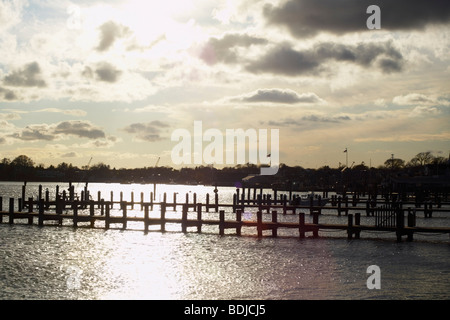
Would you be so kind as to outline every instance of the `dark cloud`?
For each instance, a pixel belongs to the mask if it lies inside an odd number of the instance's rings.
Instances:
[[[289,45],[285,44],[281,45],[270,50],[263,57],[256,61],[250,62],[245,68],[252,73],[267,73],[280,74],[288,76],[309,75],[320,75],[326,68],[325,64],[330,61],[353,63],[365,68],[374,67],[385,73],[396,72],[401,71],[403,64],[403,58],[400,52],[393,48],[391,42],[383,43],[364,43],[357,45],[348,45],[332,43],[319,43],[308,50],[300,51],[292,49]]]
[[[75,152],[71,152],[63,154],[62,153],[61,157],[66,158],[71,158],[76,157],[79,155]]]
[[[9,86],[22,87],[46,87],[46,83],[41,77],[41,70],[39,64],[35,61],[24,66],[22,69],[14,71],[9,75],[4,78],[4,84]],[[9,97],[11,98],[14,96],[9,93]]]
[[[279,6],[265,5],[263,13],[269,24],[285,26],[293,36],[300,38],[312,37],[321,32],[326,32],[339,35],[351,32],[367,31],[366,20],[371,15],[366,13],[367,8],[374,4],[379,6],[381,10],[381,28],[388,30],[405,30],[422,29],[429,24],[450,23],[450,2],[446,0],[431,0],[427,1],[421,0],[348,0],[289,0]]]
[[[290,90],[276,89],[260,89],[255,92],[233,99],[233,101],[248,102],[252,103],[263,102],[280,103],[285,104],[308,103],[318,103],[322,101],[316,94],[312,93],[305,93],[300,95],[294,91]]]
[[[4,100],[8,101],[12,101],[17,100],[19,99],[17,95],[11,90],[0,87],[0,100],[2,96]]]
[[[11,134],[10,137],[21,140],[26,141],[33,141],[38,140],[51,141],[55,140],[56,137],[52,130],[51,126],[44,124],[37,125],[30,125],[22,129],[18,132]]]
[[[90,123],[86,121],[65,121],[60,123],[55,127],[54,132],[56,134],[73,135],[79,137],[93,139],[104,138],[106,137],[105,132],[100,129],[95,127]]]
[[[238,62],[238,58],[234,48],[239,47],[248,47],[253,45],[257,45],[266,44],[268,41],[265,39],[251,36],[244,34],[226,34],[223,38],[219,39],[215,38],[210,38],[203,48],[201,53],[200,58],[208,64],[212,65],[220,62],[227,63],[234,63]]]
[[[286,127],[304,127],[311,123],[340,123],[344,121],[349,121],[353,119],[349,116],[345,115],[339,116],[330,116],[313,114],[311,115],[306,115],[302,117],[294,119],[292,118],[287,118],[279,120],[271,120],[266,123],[271,126]]]
[[[122,71],[118,70],[112,65],[106,62],[104,62],[97,65],[95,70],[94,71],[95,74],[97,79],[98,80],[111,83],[117,82],[119,78],[122,73]],[[93,76],[92,71],[93,70],[88,67],[83,71],[83,75],[88,76],[86,77],[91,77]]]
[[[112,21],[108,21],[99,27],[101,35],[100,36],[100,42],[96,50],[102,52],[100,51],[105,51],[109,49],[114,43],[118,39],[126,35],[129,31],[129,29],[123,25],[117,24]]]
[[[162,129],[169,127],[168,125],[160,121],[157,120],[146,123],[134,123],[129,125],[122,130],[128,133],[134,134],[136,138],[143,141],[152,142],[156,141],[161,140],[161,133]]]

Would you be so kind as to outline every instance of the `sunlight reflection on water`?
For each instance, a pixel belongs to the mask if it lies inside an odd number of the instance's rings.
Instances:
[[[208,234],[180,233],[179,226],[171,226],[166,233],[155,231],[150,232],[94,229],[51,226],[44,228],[34,226],[1,224],[0,232],[0,299],[416,299],[448,299],[450,294],[450,253],[448,242],[436,243],[429,242],[399,243],[388,240],[360,240],[348,241],[344,238],[299,239],[293,238],[269,238],[258,239],[251,233],[243,237],[229,236],[223,237],[217,236],[217,225]],[[139,199],[139,192],[149,192],[152,186],[106,184],[101,187],[102,194],[109,196],[109,191],[124,191],[124,196],[135,191],[135,199]],[[379,265],[382,271],[382,289],[373,291],[366,288],[367,267],[373,264]],[[213,193],[214,187],[183,186],[176,189],[182,199],[182,194],[197,192],[199,196],[205,192]],[[20,192],[21,184],[11,185],[0,184],[0,194],[14,195]],[[159,186],[162,192],[173,193],[174,187]],[[254,213],[250,211],[244,219],[254,219]],[[31,183],[28,191],[35,192]],[[89,188],[95,192],[94,184]],[[137,210],[131,214],[142,214]],[[292,219],[288,214],[284,219]]]

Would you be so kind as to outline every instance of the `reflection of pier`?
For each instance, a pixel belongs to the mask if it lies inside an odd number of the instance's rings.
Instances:
[[[259,195],[254,199],[244,199],[235,193],[233,204],[219,204],[218,192],[214,192],[214,198],[210,202],[210,195],[206,194],[205,203],[198,203],[195,192],[190,199],[188,192],[184,202],[177,201],[177,193],[173,193],[173,201],[169,203],[165,192],[162,201],[155,202],[153,193],[150,193],[150,201],[144,201],[144,193],[140,194],[140,201],[134,201],[134,194],[131,192],[131,201],[124,201],[122,192],[119,201],[114,201],[112,192],[110,201],[105,201],[98,192],[98,200],[87,200],[71,199],[63,194],[57,193],[54,200],[50,201],[47,191],[45,198],[23,200],[10,198],[8,210],[4,212],[2,204],[0,208],[0,222],[12,224],[19,220],[26,220],[28,224],[34,224],[36,220],[39,226],[44,226],[51,222],[51,224],[62,225],[69,223],[74,227],[84,226],[94,228],[110,229],[112,225],[121,225],[121,229],[127,229],[130,223],[139,223],[143,231],[148,232],[150,226],[159,226],[159,231],[166,232],[166,224],[181,224],[181,232],[187,232],[188,228],[196,228],[197,232],[202,232],[202,226],[217,226],[219,235],[224,235],[227,229],[235,230],[235,235],[241,235],[242,228],[254,228],[258,237],[262,237],[267,230],[276,238],[280,229],[297,229],[299,238],[304,238],[308,232],[314,237],[318,237],[321,230],[343,230],[349,239],[360,237],[361,231],[382,231],[395,233],[399,242],[404,235],[409,241],[413,240],[414,233],[450,233],[450,228],[421,227],[416,225],[417,208],[404,209],[400,203],[379,205],[367,201],[368,206],[354,206],[338,200],[330,206],[298,205],[290,204],[285,196],[279,198],[263,197]],[[320,223],[319,219],[323,209],[337,210],[339,216],[343,213],[347,216],[346,223],[338,224]],[[368,220],[374,223],[369,225],[361,225],[361,213],[365,211]],[[246,208],[256,210],[256,218],[248,219]],[[298,214],[298,218],[285,221],[281,218],[289,213],[291,217]],[[129,210],[140,211],[140,216],[129,216]],[[309,211],[313,221],[306,222],[305,211]],[[0,204],[4,201],[0,196]],[[348,211],[357,211],[353,214]],[[427,218],[429,213],[425,211]]]

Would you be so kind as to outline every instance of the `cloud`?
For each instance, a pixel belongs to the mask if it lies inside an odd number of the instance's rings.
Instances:
[[[321,114],[311,114],[300,117],[294,118],[286,118],[279,120],[271,120],[266,123],[270,126],[283,127],[296,127],[303,128],[309,124],[314,123],[323,123],[327,124],[334,123],[339,123],[352,120],[351,116],[345,115],[340,115],[332,116]]]
[[[329,42],[315,44],[311,49],[301,51],[293,49],[289,44],[283,44],[273,48],[262,57],[257,60],[251,62],[245,67],[249,72],[256,73],[266,73],[279,74],[288,76],[309,75],[318,75],[327,69],[325,64],[330,61],[334,61],[344,63],[352,63],[365,68],[374,67],[385,73],[397,72],[401,70],[403,65],[403,58],[400,52],[393,47],[391,42],[377,43],[361,43],[357,45],[348,45]]]
[[[100,38],[100,42],[96,50],[101,52],[106,51],[113,45],[116,40],[126,35],[130,30],[126,27],[122,25],[117,24],[112,21],[108,21],[99,27],[101,33]]]
[[[75,116],[81,117],[86,116],[87,113],[85,111],[78,109],[67,109],[51,108],[46,108],[44,109],[37,110],[34,112],[44,112],[57,113],[61,113],[66,115]]]
[[[301,38],[313,37],[322,32],[340,35],[347,33],[368,31],[366,21],[369,16],[366,11],[370,5],[375,4],[381,8],[381,28],[391,31],[396,30],[420,30],[430,24],[446,24],[450,22],[450,5],[449,1],[435,0],[428,1],[418,0],[380,0],[376,1],[368,0],[355,1],[351,0],[289,0],[278,6],[274,6],[269,4],[264,7],[263,13],[269,25],[278,25],[287,28],[294,37]]]
[[[255,91],[248,94],[232,98],[231,101],[243,102],[256,103],[262,102],[277,103],[287,104],[310,103],[321,103],[325,102],[314,93],[306,93],[298,94],[297,92],[287,89],[259,89]]]
[[[213,65],[217,63],[238,63],[238,56],[234,49],[238,47],[249,47],[253,45],[257,45],[266,44],[268,41],[265,39],[244,34],[227,34],[220,39],[216,38],[210,38],[203,48],[200,54],[200,58],[209,65]]]
[[[60,123],[55,127],[54,132],[56,134],[72,135],[83,138],[96,139],[101,138],[105,138],[106,136],[105,132],[102,130],[93,126],[90,122],[86,121],[65,121]]]
[[[117,82],[122,72],[114,67],[113,65],[107,62],[100,62],[93,68],[87,65],[81,73],[83,77],[90,78],[95,78],[96,80],[111,83]]]
[[[117,82],[119,77],[120,76],[122,72],[119,70],[115,69],[115,67],[108,63],[105,62],[98,65],[96,70],[95,71],[97,78],[101,81],[112,83]]]
[[[4,78],[4,84],[9,86],[22,87],[46,87],[46,82],[41,79],[41,70],[39,64],[35,61],[24,66],[22,69],[14,71],[9,75]]]
[[[77,157],[80,155],[75,152],[67,152],[69,153],[61,154],[62,159],[63,158],[72,158]]]
[[[134,123],[127,126],[122,130],[128,133],[134,134],[137,139],[143,141],[152,142],[156,141],[161,140],[161,133],[162,129],[169,127],[169,125],[160,121],[157,120],[146,123]]]
[[[9,137],[25,141],[33,141],[37,140],[52,141],[56,139],[56,137],[54,133],[51,125],[45,124],[34,124],[25,127],[18,132],[13,133]]]
[[[394,97],[392,101],[394,103],[400,105],[433,105],[441,103],[445,103],[445,101],[439,101],[438,99],[430,97],[426,95],[418,93],[410,93],[410,94],[399,96]]]
[[[0,100],[2,96],[3,98],[3,99],[7,101],[11,101],[18,100],[18,96],[11,90],[0,87]]]
[[[20,23],[23,7],[27,5],[25,1],[0,1],[0,31],[1,29],[5,30],[19,23]]]

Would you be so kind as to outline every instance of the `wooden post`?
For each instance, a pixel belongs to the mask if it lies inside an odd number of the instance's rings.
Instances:
[[[355,226],[360,226],[360,219],[361,215],[358,211],[358,213],[355,213]],[[360,229],[359,229],[355,231],[355,239],[360,239]]]
[[[175,192],[174,191],[173,198],[173,210],[176,211],[176,207],[177,195],[176,197],[177,193]]]
[[[219,232],[220,236],[223,236],[225,232],[224,233],[225,227],[225,212],[224,210],[220,210],[219,215]]]
[[[144,229],[145,233],[148,233],[149,221],[149,206],[150,205],[146,204],[144,206]]]
[[[22,198],[19,198],[18,201],[18,211],[21,212],[23,211],[23,206],[24,208],[23,204],[24,198],[22,201]]]
[[[94,226],[94,221],[95,221],[93,217],[94,217],[95,209],[94,201],[92,200],[89,201],[89,206],[91,221],[90,227],[93,228]]]
[[[218,196],[217,187],[215,190],[215,212],[218,212],[219,210],[219,205]]]
[[[188,209],[187,204],[183,204],[182,209],[182,232],[185,233],[187,232],[187,221]]]
[[[166,207],[166,203],[164,202],[160,204],[160,212],[161,228],[161,232],[165,232],[165,219]]]
[[[277,231],[278,227],[277,222],[277,218],[278,214],[276,210],[272,211],[272,221],[275,225],[272,226],[272,235],[273,237],[277,237]]]
[[[37,199],[38,201],[42,199],[42,185],[39,185],[38,190],[38,199]]]
[[[416,225],[416,210],[412,211],[411,208],[408,208],[408,227],[415,227]],[[407,241],[409,241],[409,242],[413,241],[413,231],[409,231],[407,235]]]
[[[122,210],[123,214],[123,220],[122,225],[123,223],[122,229],[124,229],[124,231],[127,227],[127,207],[128,203],[125,201],[123,204]],[[134,202],[132,202],[131,206],[133,207]],[[133,201],[133,198],[132,199]]]
[[[114,204],[114,200],[112,199],[114,199],[113,192],[112,190],[110,193],[110,199],[111,203],[110,208],[112,209]]]
[[[348,227],[347,229],[348,239],[351,240],[353,236],[353,214],[349,214],[348,217]]]
[[[241,236],[241,232],[242,224],[241,226],[242,218],[242,211],[243,210],[239,209],[237,210],[236,211],[236,221],[238,222],[238,226],[236,228],[236,234],[239,236]]]
[[[396,230],[397,240],[399,242],[401,242],[401,238],[403,234],[404,230],[404,213],[402,209],[397,209],[396,212],[396,222],[397,232]]]
[[[262,211],[257,211],[257,234],[260,239],[263,235],[262,217]]]
[[[73,201],[72,205],[73,211],[73,227],[76,228],[77,228],[78,220],[78,201]]]
[[[38,224],[39,226],[43,226],[44,218],[44,203],[43,199],[40,199],[39,202],[39,209],[38,220]]]
[[[104,214],[104,212],[105,206],[104,199],[100,199],[100,203],[99,205],[100,209],[100,213],[103,217]]]
[[[22,198],[24,202],[26,198],[25,199],[26,193],[26,181],[22,187]],[[0,206],[0,212],[1,210],[1,204]]]
[[[341,197],[339,196],[337,200],[337,204],[338,208],[337,207],[338,215],[339,216],[341,216]]]
[[[108,205],[105,209],[105,228],[107,231],[110,227],[110,208]]]
[[[300,238],[304,238],[305,236],[305,214],[304,212],[300,212],[299,215],[299,234]]]
[[[134,208],[134,193],[132,190],[131,195],[131,210],[135,209]]]
[[[319,221],[319,213],[316,211],[314,211],[313,214],[313,223],[314,225],[318,225]],[[316,238],[318,237],[318,230],[319,228],[315,226],[313,232],[313,237]]]
[[[0,196],[0,211],[3,211],[3,198],[4,197]]]
[[[233,198],[232,211],[233,213],[236,212],[237,208],[236,193],[233,194]]]
[[[100,202],[101,200],[101,191],[98,191],[97,195],[98,207],[99,209],[101,206]]]
[[[154,198],[153,193],[152,191],[150,194],[150,210],[153,211]]]
[[[209,193],[207,193],[206,196],[206,212],[209,212],[210,198]]]
[[[144,194],[142,191],[140,194],[141,201],[140,202],[141,208],[141,212],[144,208]]]
[[[14,198],[10,198],[9,201],[9,224],[14,224],[14,204],[15,200]]]
[[[49,207],[49,203],[50,201],[49,196],[49,192],[48,187],[45,192],[45,208],[48,209]]]
[[[198,220],[197,231],[199,233],[201,233],[202,227],[202,203],[198,203],[197,206],[197,222]]]

